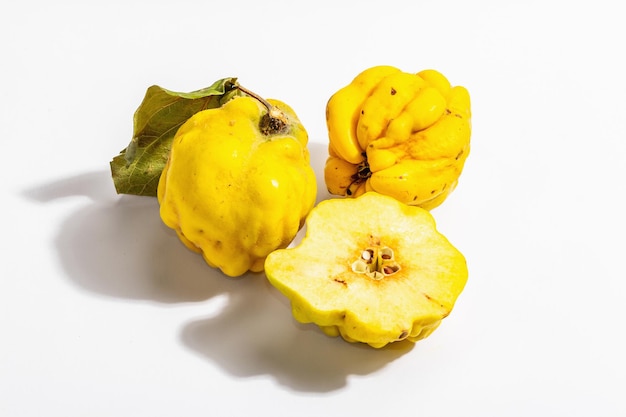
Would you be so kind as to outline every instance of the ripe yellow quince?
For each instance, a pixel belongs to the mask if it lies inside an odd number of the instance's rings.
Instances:
[[[157,194],[162,222],[176,231],[181,241],[190,249],[201,253],[208,264],[221,270],[228,276],[239,276],[248,271],[262,272],[266,256],[274,250],[285,247],[292,241],[316,201],[316,178],[309,161],[307,133],[293,110],[286,104],[276,100],[266,100],[246,90],[247,95],[233,98],[221,107],[201,111],[195,114],[180,127],[173,140],[168,160],[159,181]]]
[[[314,323],[330,336],[342,336],[346,341],[367,343],[375,349],[400,340],[418,341],[430,335],[450,313],[468,278],[468,270],[464,256],[437,230],[433,216],[423,208],[404,204],[391,197],[368,191],[357,198],[324,200],[312,210],[306,221],[306,235],[298,247],[276,250],[268,256],[265,265],[265,273],[270,282],[291,301],[293,317],[301,323]]]
[[[426,70],[415,73],[408,73],[391,66],[375,66],[360,73],[352,82],[335,93],[327,103],[326,114],[329,142],[329,156],[325,168],[325,182],[330,193],[343,196],[357,196],[371,190],[391,196],[404,203],[431,209],[442,203],[456,186],[470,149],[471,117],[469,92],[463,87],[451,85],[445,76],[434,70]]]

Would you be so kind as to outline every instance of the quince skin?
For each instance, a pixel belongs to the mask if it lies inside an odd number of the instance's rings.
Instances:
[[[221,107],[204,110],[195,114],[179,128],[173,140],[169,157],[161,175],[157,190],[161,218],[166,225],[176,231],[180,239],[189,249],[201,253],[208,265],[220,269],[226,276],[237,277],[249,271],[262,272],[266,256],[275,249],[287,247],[300,229],[316,198],[316,180],[307,147],[308,135],[292,108],[278,100],[265,100],[255,95],[233,98]]]

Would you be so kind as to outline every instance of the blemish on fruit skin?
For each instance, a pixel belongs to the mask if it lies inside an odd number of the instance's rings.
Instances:
[[[408,332],[405,330],[403,330],[400,335],[399,334],[398,340],[402,340],[406,338],[408,336]]]
[[[394,95],[398,92],[394,89],[396,88],[391,87],[391,88],[390,94],[392,95]]]

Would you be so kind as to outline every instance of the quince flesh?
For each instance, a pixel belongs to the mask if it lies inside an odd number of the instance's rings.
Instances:
[[[395,341],[408,340],[414,342],[429,336],[450,313],[467,280],[468,270],[464,256],[438,231],[432,215],[423,208],[402,204],[391,197],[369,192],[353,199],[332,199],[323,201],[311,211],[306,221],[306,235],[298,246],[275,251],[268,256],[265,265],[265,273],[270,282],[291,301],[293,317],[301,323],[315,323],[329,336],[342,336],[347,342],[363,342],[377,349]]]

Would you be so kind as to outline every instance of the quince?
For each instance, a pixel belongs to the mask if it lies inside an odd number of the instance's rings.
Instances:
[[[324,200],[311,211],[306,221],[306,235],[298,246],[275,251],[266,258],[265,273],[270,282],[291,301],[293,317],[299,322],[316,324],[329,336],[342,336],[347,342],[362,342],[376,348],[401,340],[417,341],[430,335],[450,313],[468,278],[468,270],[464,256],[438,231],[432,215],[424,209],[404,204],[391,197],[368,191],[357,198]]]
[[[289,106],[279,100],[266,100],[239,86],[248,95],[235,97],[222,106],[201,111],[195,114],[179,128],[173,140],[168,160],[159,180],[157,197],[160,204],[160,215],[165,224],[176,231],[180,239],[189,249],[201,253],[207,263],[231,277],[239,276],[249,271],[262,272],[266,256],[276,249],[287,247],[302,226],[316,199],[316,177],[311,165],[307,147],[308,135],[295,113]]]
[[[467,89],[461,86],[452,86],[446,77],[438,71],[430,69],[414,73],[404,72],[392,66],[376,66],[367,69],[356,76],[352,82],[332,95],[327,104],[326,113],[329,141],[329,154],[324,172],[326,185],[331,194],[355,197],[368,191],[372,191],[391,196],[404,203],[419,206],[430,210],[441,204],[455,188],[470,150],[471,120],[470,97]]]

